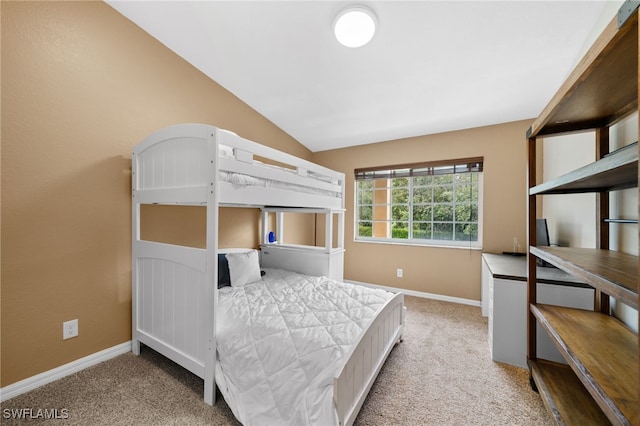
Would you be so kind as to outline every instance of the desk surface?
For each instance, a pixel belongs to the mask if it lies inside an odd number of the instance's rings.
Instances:
[[[500,254],[484,253],[482,256],[485,261],[494,278],[499,278],[520,281],[526,281],[527,273],[527,267],[526,256],[516,256]],[[543,267],[537,266],[537,282],[560,285],[565,285],[590,288],[591,287],[574,276],[554,267]]]

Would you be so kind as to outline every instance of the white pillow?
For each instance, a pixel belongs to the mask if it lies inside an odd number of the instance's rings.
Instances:
[[[257,250],[251,250],[251,251],[239,253],[227,253],[226,256],[228,262],[231,286],[236,287],[243,286],[249,283],[261,280],[261,275]]]

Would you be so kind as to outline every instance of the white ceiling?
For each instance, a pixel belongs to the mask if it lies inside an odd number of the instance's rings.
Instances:
[[[537,116],[580,58],[593,27],[606,9],[606,1],[551,1],[354,1],[369,6],[377,13],[379,28],[373,40],[366,46],[356,49],[342,47],[333,36],[332,23],[338,13],[351,2],[313,1],[107,1],[111,6],[314,152],[324,150],[526,119]]]

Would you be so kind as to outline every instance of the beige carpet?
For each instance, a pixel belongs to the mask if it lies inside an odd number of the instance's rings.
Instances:
[[[395,347],[372,389],[356,421],[356,425],[547,425],[552,424],[538,395],[531,390],[526,370],[491,362],[487,341],[487,320],[481,316],[479,308],[412,297],[406,297],[407,323],[403,342]],[[220,395],[214,408],[203,403],[203,381],[147,348],[143,348],[142,354],[138,357],[128,353],[5,402],[1,405],[0,422],[4,425],[50,423],[70,425],[239,425]],[[31,417],[37,417],[39,409],[53,411],[68,419],[49,420],[31,419],[18,421],[10,418],[10,409],[31,409]]]

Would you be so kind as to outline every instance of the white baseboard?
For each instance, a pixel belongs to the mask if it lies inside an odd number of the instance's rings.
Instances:
[[[407,295],[412,296],[436,300],[449,302],[479,307],[481,306],[481,302],[476,300],[467,299],[448,296],[423,292],[379,285],[376,284],[366,283],[350,280],[343,280],[346,282],[374,288],[378,288],[395,293],[400,292]]]
[[[39,374],[4,387],[0,389],[0,403],[17,396],[87,368],[131,351],[131,340],[115,346],[90,355],[45,372]]]

